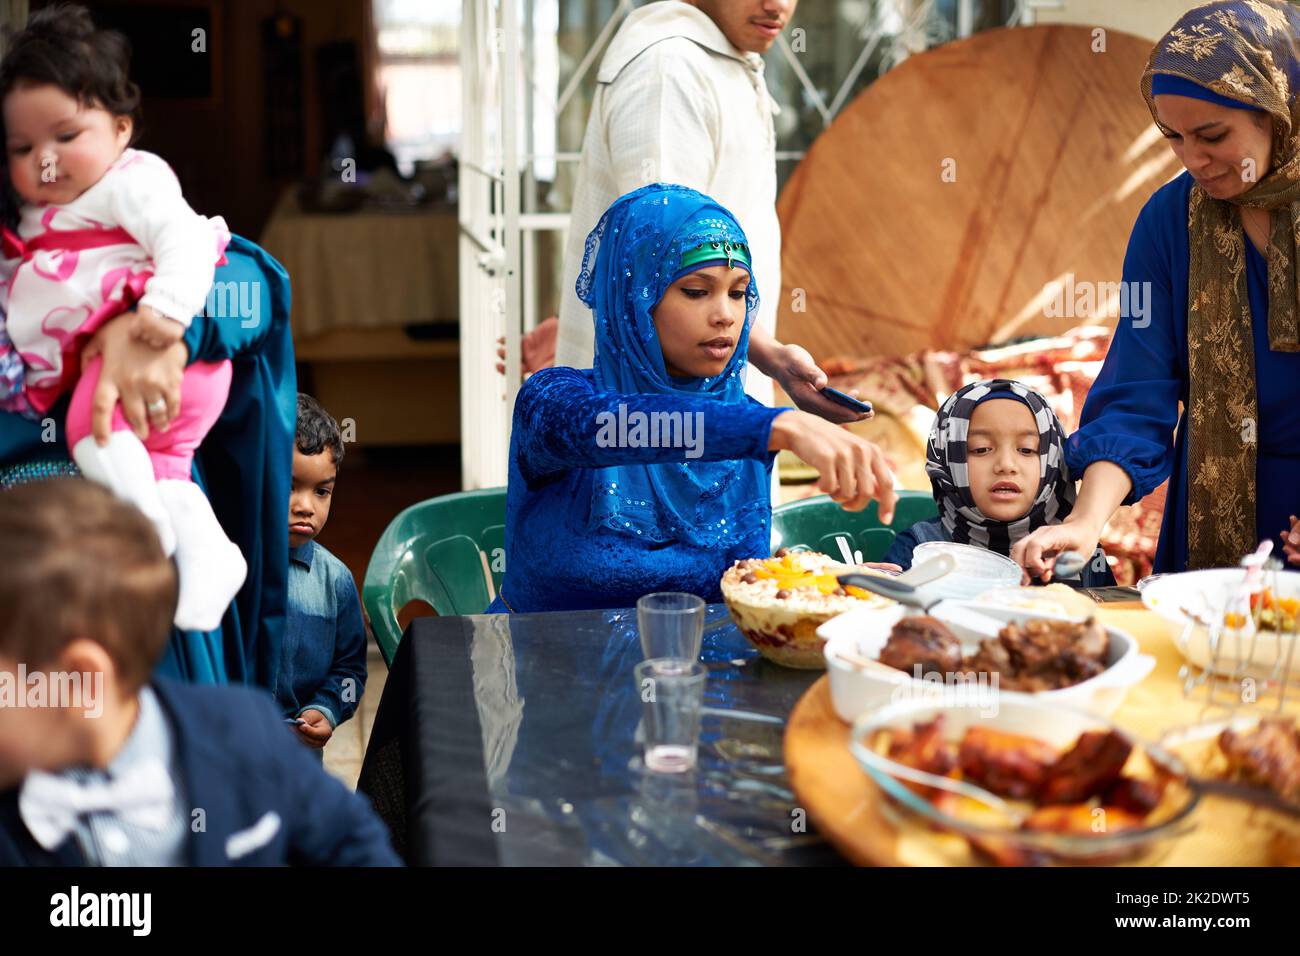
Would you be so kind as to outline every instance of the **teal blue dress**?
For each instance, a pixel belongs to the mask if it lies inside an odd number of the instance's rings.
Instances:
[[[291,482],[297,387],[289,317],[290,297],[289,278],[282,265],[255,244],[237,235],[226,249],[227,264],[217,268],[214,283],[238,283],[260,297],[259,321],[252,323],[236,317],[195,316],[184,338],[190,362],[232,360],[233,378],[227,405],[195,456],[193,479],[204,488],[225,531],[241,550],[248,564],[247,580],[217,630],[207,633],[174,631],[156,674],[193,683],[250,683],[275,688],[285,619],[288,554],[287,508]],[[43,443],[41,425],[14,413],[0,412],[0,465],[48,461],[52,474],[67,467],[68,450],[63,442]],[[67,399],[50,411],[54,422],[64,422]]]

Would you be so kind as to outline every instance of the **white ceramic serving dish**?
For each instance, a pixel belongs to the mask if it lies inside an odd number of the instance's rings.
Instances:
[[[824,649],[834,709],[843,721],[852,722],[862,714],[900,699],[936,691],[934,685],[877,662],[891,630],[907,611],[901,606],[853,610],[822,624],[817,633],[827,640]],[[1116,712],[1128,689],[1146,677],[1155,666],[1155,658],[1140,653],[1135,638],[1121,630],[1107,627],[1110,642],[1108,667],[1101,674],[1069,687],[1030,695],[1047,703],[1082,709],[1106,717]],[[1006,622],[1035,618],[1076,619],[1065,616],[981,605],[977,602],[945,601],[932,608],[930,614],[944,622],[961,642],[964,654],[975,652],[981,639],[994,636]],[[874,667],[850,662],[854,658],[876,662]]]
[[[924,586],[923,593],[928,597],[963,600],[971,599],[988,590],[1018,586],[1022,579],[1022,569],[1012,560],[1002,555],[975,546],[951,542],[928,542],[918,545],[913,552],[913,566],[943,554],[951,555],[956,563],[955,571]]]
[[[1211,620],[1245,578],[1245,569],[1224,568],[1165,574],[1153,578],[1140,590],[1143,604],[1166,621],[1175,645],[1187,660],[1199,667],[1217,673],[1266,680],[1286,673],[1292,681],[1300,677],[1300,638],[1289,632],[1259,630],[1253,635],[1240,636],[1235,630],[1223,629],[1215,648],[1208,628],[1194,619]],[[1279,597],[1300,598],[1300,571],[1265,572],[1264,581]]]

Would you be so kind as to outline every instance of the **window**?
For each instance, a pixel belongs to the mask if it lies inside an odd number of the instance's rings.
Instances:
[[[462,103],[460,68],[458,60],[461,0],[374,0],[376,39],[378,55],[378,81],[386,112],[385,139],[403,174],[410,175],[416,161],[433,159],[447,151],[458,152]]]

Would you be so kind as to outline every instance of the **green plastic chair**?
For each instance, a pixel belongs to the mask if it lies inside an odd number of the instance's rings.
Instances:
[[[932,495],[920,491],[900,490],[893,523],[886,527],[878,518],[878,504],[873,501],[863,512],[847,512],[825,495],[788,503],[773,509],[772,530],[772,549],[801,547],[824,553],[841,560],[850,555],[854,561],[881,561],[898,533],[917,522],[935,518],[939,515]]]
[[[504,548],[505,488],[490,488],[441,496],[413,505],[397,515],[385,530],[371,556],[364,579],[362,599],[385,664],[391,664],[402,634],[397,619],[398,612],[412,601],[425,601],[441,616],[482,613],[500,587],[505,568]]]

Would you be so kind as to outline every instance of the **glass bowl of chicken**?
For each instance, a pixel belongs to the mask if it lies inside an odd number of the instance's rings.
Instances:
[[[881,791],[889,818],[902,834],[934,844],[936,862],[960,864],[1031,865],[1078,864],[1150,864],[1159,859],[1176,838],[1188,832],[1199,797],[1180,758],[1156,745],[1142,742],[1099,715],[1051,704],[1026,694],[1005,691],[991,696],[969,695],[904,699],[862,716],[854,723],[849,744],[857,762]]]

